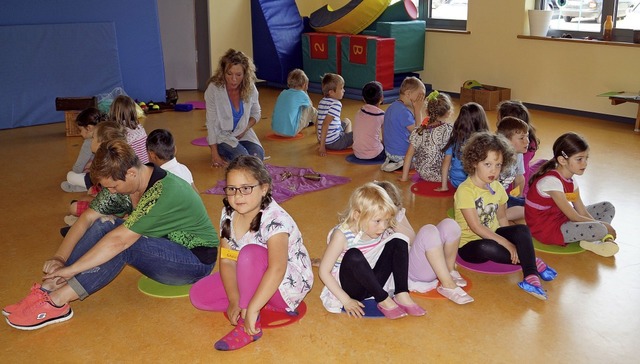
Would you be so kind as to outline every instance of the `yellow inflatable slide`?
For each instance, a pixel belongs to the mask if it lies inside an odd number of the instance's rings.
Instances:
[[[387,8],[392,0],[352,0],[341,8],[334,10],[328,5],[325,6],[313,12],[310,16],[310,26],[319,32],[330,32],[337,33],[358,34],[374,22]]]

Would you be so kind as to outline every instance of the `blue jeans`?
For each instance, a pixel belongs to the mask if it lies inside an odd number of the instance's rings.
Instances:
[[[258,144],[246,141],[239,141],[239,144],[235,148],[225,143],[218,144],[218,152],[221,157],[227,161],[231,161],[240,155],[252,155],[264,160],[264,149]]]
[[[141,236],[134,244],[105,263],[76,275],[68,281],[69,286],[83,299],[110,283],[122,270],[127,264],[132,266],[148,277],[163,284],[176,285],[191,284],[210,274],[215,264],[208,265],[201,262],[188,248],[164,238],[157,238]],[[123,223],[123,219],[116,219],[115,222],[96,220],[75,246],[68,260],[67,265],[73,264],[91,249],[105,235]]]

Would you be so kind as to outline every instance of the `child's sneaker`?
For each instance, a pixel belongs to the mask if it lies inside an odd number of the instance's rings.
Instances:
[[[35,282],[32,286],[28,295],[17,303],[9,305],[3,308],[2,313],[4,316],[8,316],[14,312],[17,312],[23,307],[29,306],[38,301],[40,296],[39,292],[43,292],[41,289],[41,285]]]
[[[403,167],[404,161],[402,160],[398,162],[391,161],[388,157],[381,167],[381,170],[387,172],[393,172]]]
[[[466,287],[468,283],[467,282],[461,275],[458,271],[454,270],[450,272],[450,274],[454,282],[459,287]]]
[[[614,255],[619,251],[619,247],[615,242],[611,240],[601,241],[588,241],[584,240],[580,242],[580,247],[584,249],[592,252],[598,255],[605,257],[610,257]]]
[[[546,293],[541,287],[535,286],[525,281],[523,281],[518,283],[518,286],[526,292],[541,300],[547,300],[548,297]]]
[[[35,330],[52,324],[69,320],[73,317],[73,312],[68,303],[61,307],[57,307],[53,305],[48,294],[38,288],[37,296],[37,300],[29,305],[22,305],[20,310],[12,312],[6,319],[7,323],[14,328],[22,330]]]
[[[86,188],[81,186],[77,186],[72,184],[67,181],[63,181],[60,186],[61,186],[61,189],[66,192],[86,192],[87,190]]]

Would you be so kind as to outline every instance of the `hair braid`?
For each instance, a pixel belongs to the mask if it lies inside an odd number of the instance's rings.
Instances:
[[[255,216],[250,225],[250,231],[258,231],[261,223],[261,219],[263,210],[266,209],[271,202],[272,200],[272,195],[270,190],[262,199],[259,213]]]
[[[223,221],[221,228],[221,237],[226,239],[230,239],[231,235],[231,215],[234,210],[230,205],[226,196],[223,200],[224,207],[225,209],[225,213],[228,217]]]

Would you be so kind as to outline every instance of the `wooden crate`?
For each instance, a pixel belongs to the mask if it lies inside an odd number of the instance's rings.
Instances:
[[[81,111],[77,110],[70,110],[65,112],[65,122],[66,136],[81,136],[80,130],[76,122],[76,118]]]
[[[498,103],[505,100],[509,100],[511,97],[511,89],[497,86],[483,85],[483,89],[473,89],[461,88],[460,93],[460,104],[462,105],[469,102],[475,102],[481,105],[484,109],[488,111],[496,109]]]

